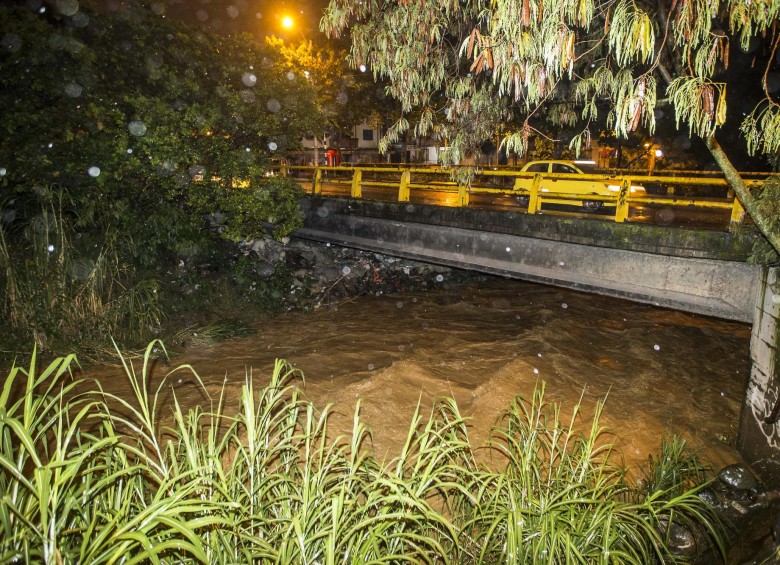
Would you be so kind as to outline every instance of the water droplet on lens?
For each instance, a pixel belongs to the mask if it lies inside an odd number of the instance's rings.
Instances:
[[[48,43],[51,48],[56,50],[60,50],[64,48],[66,42],[65,37],[58,33],[54,33],[49,38]]]
[[[239,9],[232,5],[229,5],[226,10],[227,14],[230,18],[234,19],[239,16]]]
[[[78,12],[79,8],[79,4],[77,0],[57,0],[56,5],[57,10],[63,15],[68,16],[73,16]]]
[[[342,269],[342,273],[345,275],[349,275],[351,272],[351,268],[348,266],[344,266]]]
[[[268,100],[267,104],[267,108],[270,112],[275,113],[279,111],[281,109],[281,105],[278,100],[272,98],[272,99]]]
[[[292,71],[288,71],[286,74],[286,78],[291,81],[292,81],[295,79],[295,75]]]
[[[147,130],[146,126],[142,121],[138,120],[133,120],[128,125],[128,130],[131,135],[139,137],[144,136]]]
[[[268,145],[269,150],[274,151],[278,148],[278,145],[274,142],[269,142]]]
[[[661,349],[660,345],[656,344],[653,347],[655,351],[659,351]]]
[[[563,309],[567,309],[568,307],[567,303],[562,303],[561,306]]]
[[[247,86],[253,86],[256,84],[257,80],[256,75],[255,75],[251,73],[244,73],[242,76],[242,82]]]
[[[438,274],[435,278],[436,281],[438,282],[442,282],[444,280],[444,276],[440,274]]]
[[[21,48],[22,44],[22,40],[20,36],[16,34],[12,33],[5,33],[0,41],[0,45],[6,50],[12,53],[17,52]]]
[[[101,172],[100,168],[96,166],[92,166],[87,171],[90,176],[94,178],[99,176]]]

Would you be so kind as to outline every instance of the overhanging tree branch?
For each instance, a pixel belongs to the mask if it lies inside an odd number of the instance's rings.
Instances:
[[[758,201],[750,192],[746,184],[737,170],[733,165],[717,140],[713,135],[704,139],[707,147],[722,170],[727,181],[734,191],[739,201],[775,250],[780,254],[780,234],[774,233],[767,218],[761,212],[758,207]]]

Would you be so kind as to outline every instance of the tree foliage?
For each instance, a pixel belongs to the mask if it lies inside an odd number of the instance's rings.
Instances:
[[[213,260],[234,242],[257,236],[281,237],[301,225],[300,189],[293,180],[266,176],[268,165],[279,153],[299,146],[300,138],[321,121],[312,87],[302,74],[281,69],[279,53],[244,36],[226,37],[202,32],[163,17],[135,1],[112,5],[87,1],[46,3],[35,11],[27,1],[0,4],[0,113],[0,287],[0,310],[25,340],[33,339],[40,347],[71,347],[97,336],[139,334],[131,324],[154,330],[162,314],[157,301],[158,282],[168,283],[170,296],[177,295],[176,275],[186,276],[183,264],[230,264],[229,256]]]
[[[312,108],[314,93],[302,75],[282,73],[277,67],[278,55],[245,37],[224,37],[197,31],[157,16],[137,4],[129,3],[114,11],[91,11],[83,1],[77,12],[65,14],[52,8],[37,13],[24,6],[2,6],[0,13],[4,35],[0,58],[4,87],[0,92],[0,104],[4,109],[0,155],[3,189],[25,195],[37,185],[55,183],[67,189],[77,201],[86,226],[98,217],[116,218],[117,226],[143,240],[156,213],[170,218],[170,206],[185,215],[211,214],[232,198],[245,199],[244,189],[262,193],[267,165],[274,155],[297,146],[303,133],[318,119]],[[287,232],[295,223],[279,217],[274,199],[260,198],[253,203],[257,217],[266,220],[275,217]],[[168,227],[185,229],[186,219]]]
[[[590,137],[593,126],[605,117],[607,127],[623,137],[643,126],[651,133],[655,127],[655,109],[661,98],[673,105],[678,125],[703,138],[713,135],[727,120],[725,75],[733,42],[747,51],[759,35],[773,58],[780,36],[775,31],[780,5],[776,2],[750,2],[743,0],[660,0],[656,3],[633,0],[564,0],[556,3],[533,0],[484,2],[475,0],[368,1],[331,0],[321,22],[322,29],[335,38],[350,32],[352,65],[368,64],[376,78],[388,81],[391,94],[401,101],[404,111],[429,107],[437,94],[443,94],[443,103],[423,114],[420,123],[433,119],[458,153],[469,152],[471,140],[464,131],[482,127],[495,130],[495,124],[517,122],[517,127],[504,140],[511,149],[524,152],[531,129],[531,118],[555,104],[568,107],[560,123],[573,124],[575,116],[582,130],[571,142],[578,150]],[[780,144],[780,107],[771,97],[763,76],[764,100],[741,122],[750,152],[775,152]]]

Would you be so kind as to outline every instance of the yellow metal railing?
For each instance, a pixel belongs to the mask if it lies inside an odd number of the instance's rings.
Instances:
[[[627,175],[587,174],[558,174],[522,173],[516,170],[476,170],[476,177],[471,186],[459,185],[451,180],[451,170],[434,167],[387,167],[381,166],[355,167],[349,166],[323,167],[282,165],[273,169],[274,173],[294,178],[312,194],[364,198],[364,191],[382,192],[379,199],[388,199],[387,189],[393,189],[393,201],[408,202],[414,197],[434,192],[444,196],[441,205],[468,207],[473,196],[482,195],[515,198],[522,195],[528,206],[513,207],[529,213],[549,213],[542,210],[544,204],[581,205],[584,200],[598,202],[615,209],[614,216],[598,215],[600,219],[610,219],[621,223],[628,219],[631,206],[640,204],[691,209],[713,209],[730,210],[731,224],[739,224],[744,220],[745,212],[737,199],[730,195],[729,185],[723,177],[705,176],[652,176],[637,174]],[[610,195],[564,193],[539,190],[543,180],[565,180],[594,181],[620,186],[620,190]],[[675,193],[682,187],[710,187],[729,194],[726,198],[679,197]],[[661,186],[669,195],[648,194],[641,196],[632,196],[630,189],[632,184]],[[746,180],[752,190],[764,182],[760,179]],[[531,178],[530,190],[523,188]],[[571,214],[555,210],[556,214]]]

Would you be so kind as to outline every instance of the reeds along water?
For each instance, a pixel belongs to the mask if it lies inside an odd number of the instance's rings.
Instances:
[[[388,458],[378,458],[357,407],[349,430],[336,436],[331,433],[331,409],[319,410],[302,396],[295,382],[295,369],[277,360],[264,386],[245,374],[235,406],[221,395],[203,408],[198,405],[185,409],[173,395],[172,418],[165,417],[164,389],[185,379],[203,389],[205,383],[190,366],[180,366],[154,378],[154,358],[162,345],[152,342],[137,364],[120,355],[125,385],[112,392],[95,383],[94,391],[77,395],[68,375],[72,359],[56,359],[40,370],[34,365],[13,368],[0,394],[0,487],[6,495],[0,501],[0,555],[3,561],[84,562],[160,560],[215,563],[245,561],[269,563],[405,561],[427,563],[525,563],[538,561],[592,563],[613,555],[630,564],[677,559],[669,537],[672,524],[707,541],[702,547],[721,547],[723,531],[710,507],[696,493],[697,466],[685,455],[655,458],[674,472],[651,473],[663,482],[649,487],[625,480],[622,469],[615,466],[598,424],[602,403],[598,401],[592,422],[580,432],[575,415],[581,403],[575,403],[567,420],[545,397],[545,386],[537,382],[527,399],[513,398],[491,446],[502,457],[500,466],[477,465],[464,418],[451,398],[435,402],[429,412],[416,405],[400,449]]]

